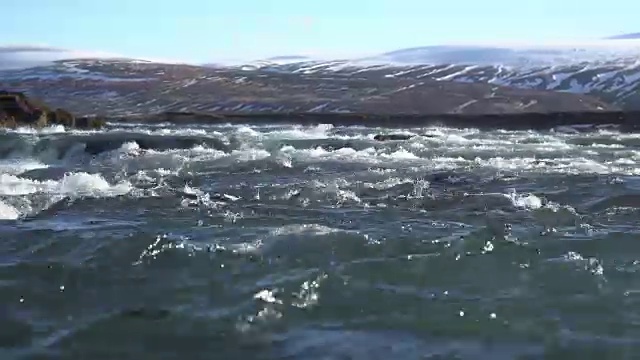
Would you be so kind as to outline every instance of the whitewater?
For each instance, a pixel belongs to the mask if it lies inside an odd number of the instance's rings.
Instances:
[[[586,132],[578,128],[558,128],[543,132],[460,129],[439,127],[396,129],[365,127],[266,125],[154,125],[117,123],[98,131],[74,131],[61,128],[0,130],[0,354],[1,358],[238,359],[578,359],[599,358],[632,359],[640,348],[640,224],[640,134],[621,133],[612,128]],[[405,141],[375,142],[374,135],[399,132],[420,135]]]

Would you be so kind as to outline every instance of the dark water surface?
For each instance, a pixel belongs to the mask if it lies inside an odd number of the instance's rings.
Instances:
[[[435,128],[410,130],[434,136],[381,144],[371,139],[386,129],[275,126],[155,127],[119,125],[99,133],[65,132],[61,129],[0,133],[0,309],[0,359],[636,359],[640,358],[640,179],[640,135],[601,131],[596,133],[475,131]]]

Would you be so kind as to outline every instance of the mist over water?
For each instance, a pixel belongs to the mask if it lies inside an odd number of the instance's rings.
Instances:
[[[91,133],[58,128],[0,132],[0,350],[1,358],[236,359],[631,359],[640,349],[640,277],[639,213],[640,201],[640,135],[619,133],[613,130],[585,133],[560,129],[542,133],[436,128],[408,129],[403,132],[430,135],[405,141],[375,142],[375,134],[397,132],[389,129],[319,126],[156,126],[119,124]]]

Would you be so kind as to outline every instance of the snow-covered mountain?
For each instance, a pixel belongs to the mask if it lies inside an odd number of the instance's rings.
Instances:
[[[637,59],[640,55],[640,41],[633,38],[608,39],[585,42],[563,42],[540,44],[523,44],[519,43],[458,45],[430,46],[397,50],[362,60],[372,62],[391,64],[456,64],[479,65],[495,65],[528,67],[570,65],[583,62],[601,62],[633,59]]]
[[[196,110],[200,111],[277,110],[285,100],[288,109],[299,111],[382,111],[382,99],[401,111],[460,111],[457,107],[468,102],[479,106],[475,111],[495,111],[497,105],[484,105],[485,99],[472,94],[478,90],[496,102],[494,87],[506,88],[505,104],[499,105],[521,111],[517,104],[534,104],[527,99],[535,98],[539,108],[526,107],[529,111],[555,108],[547,94],[527,92],[533,90],[554,91],[592,95],[617,107],[640,110],[640,40],[626,39],[607,39],[579,44],[524,45],[520,44],[458,45],[436,46],[400,50],[366,58],[335,60],[321,60],[298,56],[285,56],[232,65],[203,66],[121,58],[105,55],[90,59],[77,53],[49,48],[27,47],[0,48],[0,88],[31,93],[55,103],[61,103],[85,113],[99,112],[106,109],[113,113]],[[447,99],[454,98],[453,93],[463,94],[467,102],[450,104],[440,110],[434,101],[426,108],[424,96],[444,98],[448,90]],[[577,108],[573,101],[589,103],[587,97],[568,97],[562,99],[562,109]],[[471,107],[465,104],[464,111],[472,111]],[[594,103],[589,108],[603,107]],[[461,83],[474,84],[460,87]]]
[[[453,82],[417,81],[413,78],[392,77],[371,73],[366,77],[346,76],[334,71],[331,75],[296,73],[289,71],[257,70],[244,67],[215,67],[136,61],[128,59],[77,59],[57,61],[49,65],[23,69],[0,71],[0,89],[22,92],[56,106],[62,107],[78,114],[107,114],[114,117],[163,112],[299,112],[396,114],[401,113],[424,114],[460,113],[471,114],[489,114],[527,112],[586,111],[613,110],[617,108],[592,97],[543,91],[524,90],[485,84],[466,84]]]
[[[624,34],[612,36],[607,38],[608,39],[615,39],[613,40],[620,39],[640,39],[640,33],[631,33],[627,34]]]
[[[308,56],[296,55],[287,55],[285,56],[277,56],[249,61],[231,60],[225,61],[221,61],[214,63],[209,63],[201,64],[201,66],[216,68],[232,68],[246,70],[264,70],[269,69],[275,72],[279,71],[278,67],[286,65],[311,62],[316,61],[329,61],[325,59],[312,58]]]
[[[465,45],[432,46],[398,50],[367,58],[327,61],[302,61],[285,64],[265,62],[256,67],[262,70],[303,74],[335,74],[360,77],[381,76],[392,78],[412,79],[417,82],[428,80],[485,83],[520,88],[590,94],[626,108],[640,109],[640,39],[623,38],[598,40],[585,43],[564,43],[540,45],[531,44]]]
[[[67,59],[88,58],[116,58],[116,55],[103,52],[87,51],[80,51],[43,46],[21,45],[12,45],[8,46],[0,46],[0,71],[5,70],[9,70],[26,69],[35,67],[52,65],[56,61]]]
[[[30,70],[29,69],[51,66],[54,66],[61,61],[66,60],[70,61],[87,59],[98,60],[106,60],[126,62],[154,62],[161,63],[182,64],[185,63],[177,60],[163,59],[155,59],[135,57],[128,57],[112,53],[100,51],[94,51],[74,50],[45,46],[21,45],[0,45],[0,71]]]

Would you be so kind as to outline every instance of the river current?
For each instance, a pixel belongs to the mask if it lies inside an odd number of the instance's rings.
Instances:
[[[382,128],[219,125],[194,126],[111,124],[106,130],[93,132],[66,131],[62,128],[0,132],[0,359],[638,359],[640,350],[640,134],[620,134],[613,129],[590,132],[570,131],[518,132],[439,128],[405,129],[400,132],[424,135],[404,141],[377,142],[374,135],[400,131]]]

